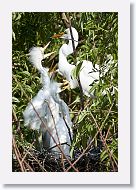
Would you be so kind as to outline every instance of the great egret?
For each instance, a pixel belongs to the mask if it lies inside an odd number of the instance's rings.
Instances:
[[[73,47],[71,35],[70,30],[70,28],[69,28],[65,30],[65,34],[51,36],[54,38],[58,38],[59,37],[65,39],[69,41],[68,44],[63,44],[60,49],[59,52],[59,58],[58,67],[59,73],[65,77],[69,83],[71,89],[76,88],[78,85],[78,80],[73,77],[72,73],[76,66],[68,63],[67,58],[67,56],[73,53]],[[90,92],[91,87],[90,86],[95,80],[99,81],[99,65],[96,64],[94,69],[92,62],[85,60],[83,60],[79,75],[80,81],[82,88],[84,94],[89,97],[92,96],[93,96]],[[74,44],[75,48],[77,47],[78,43],[78,34],[77,30],[73,27],[71,27],[72,32],[73,36]]]
[[[44,58],[51,54],[44,55],[44,49],[46,48],[33,47],[30,51],[29,55],[29,59],[32,64],[37,68],[41,75],[43,88],[39,90],[38,94],[36,95],[28,105],[25,110],[23,114],[24,116],[25,125],[30,126],[32,129],[40,131],[42,134],[43,147],[52,152],[55,153],[55,157],[58,158],[61,152],[57,146],[57,144],[60,144],[64,154],[68,157],[70,157],[70,148],[72,136],[72,123],[70,118],[68,106],[66,104],[59,96],[60,88],[59,89],[59,84],[55,82],[50,80],[50,78],[48,74],[48,68],[46,68],[42,67],[41,62]]]

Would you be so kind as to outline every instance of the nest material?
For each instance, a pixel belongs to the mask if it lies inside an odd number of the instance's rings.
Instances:
[[[24,164],[24,171],[27,172],[63,172],[67,170],[67,167],[68,169],[70,165],[67,161],[67,160],[60,158],[61,159],[56,159],[53,153],[48,152],[44,149],[41,151],[37,151],[36,149],[32,148],[29,152],[25,153],[25,157],[24,162],[22,161],[23,166]],[[102,164],[100,160],[100,147],[92,147],[88,152],[84,154],[74,166],[80,172],[96,172],[103,171],[101,172],[107,171],[106,168],[105,164]],[[12,171],[15,172],[20,172],[21,170],[20,164],[14,155],[13,153],[13,160]],[[76,149],[74,152],[74,158],[71,160],[70,160],[73,164],[75,160],[76,161],[81,154],[82,153],[80,150]],[[73,172],[74,170],[72,167],[69,171],[69,172]],[[22,153],[22,157],[24,157],[24,153]],[[109,169],[110,171],[113,169]]]

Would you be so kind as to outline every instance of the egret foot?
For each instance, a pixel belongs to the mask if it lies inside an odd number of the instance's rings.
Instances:
[[[63,79],[63,82],[61,88],[62,86],[62,91],[64,91],[66,89],[70,89],[70,85],[68,81]]]

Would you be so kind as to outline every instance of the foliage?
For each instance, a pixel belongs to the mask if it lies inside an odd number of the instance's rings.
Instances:
[[[105,12],[101,13],[93,12],[91,13],[67,13],[71,19],[72,23],[79,33],[79,44],[76,53],[77,61],[87,60],[91,60],[95,66],[96,63],[100,66],[100,79],[99,83],[94,83],[90,91],[94,91],[96,98],[92,99],[84,97],[84,104],[85,106],[83,112],[80,108],[80,94],[79,89],[71,90],[67,89],[61,93],[61,96],[68,105],[70,109],[70,113],[73,123],[74,138],[71,150],[72,156],[76,147],[82,152],[87,148],[88,142],[92,140],[92,146],[100,148],[100,162],[106,166],[105,171],[117,171],[118,155],[118,66],[117,62],[118,58],[118,17],[117,13]],[[12,14],[12,23],[13,57],[13,91],[13,131],[18,147],[29,147],[35,138],[35,132],[32,131],[24,126],[22,113],[27,105],[29,101],[27,97],[30,99],[35,96],[41,86],[40,81],[40,77],[36,69],[32,67],[28,60],[27,54],[32,46],[40,46],[46,44],[51,40],[51,43],[47,50],[49,52],[56,51],[55,56],[52,57],[43,62],[43,66],[50,67],[50,71],[55,70],[58,60],[58,52],[63,42],[61,39],[51,39],[52,35],[63,31],[66,29],[63,23],[63,21],[59,13],[21,12],[17,12]],[[55,80],[63,82],[63,78],[61,76],[57,75]],[[73,55],[69,55],[68,59],[71,64],[74,60]],[[81,63],[75,72],[76,78],[80,70]],[[101,75],[104,71],[105,72],[104,76]]]

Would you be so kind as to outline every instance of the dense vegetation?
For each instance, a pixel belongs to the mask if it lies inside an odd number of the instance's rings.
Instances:
[[[71,153],[73,154],[73,162],[79,159],[75,165],[76,168],[80,171],[118,171],[118,87],[118,66],[117,62],[118,58],[118,17],[117,13],[96,13],[67,13],[71,19],[72,26],[76,28],[79,34],[79,44],[77,48],[76,55],[76,60],[91,60],[95,66],[97,63],[100,67],[100,73],[105,71],[107,69],[106,74],[102,77],[100,79],[99,83],[93,85],[91,90],[95,90],[95,99],[84,97],[84,110],[81,112],[80,103],[80,93],[78,89],[71,90],[67,89],[60,94],[62,99],[68,104],[70,110],[70,114],[73,124],[74,137],[71,149]],[[50,45],[47,50],[47,52],[51,52],[55,51],[55,54],[44,62],[42,66],[49,67],[51,72],[57,68],[58,58],[58,53],[59,49],[64,42],[59,39],[51,39],[51,36],[56,33],[63,32],[66,28],[60,13],[43,13],[24,12],[19,13],[13,13],[12,17],[13,57],[13,81],[12,85],[13,106],[13,171],[63,171],[56,168],[52,169],[51,160],[47,154],[46,157],[46,162],[50,162],[50,167],[48,168],[40,164],[43,156],[45,159],[45,156],[42,152],[38,158],[34,143],[37,133],[24,126],[23,116],[22,114],[30,99],[35,96],[41,86],[40,80],[40,76],[35,68],[29,63],[27,54],[32,46],[41,46],[51,41]],[[73,62],[75,58],[72,54],[68,58],[68,62]],[[62,82],[62,77],[58,74],[55,79]],[[30,159],[35,161],[35,167],[30,163]]]

